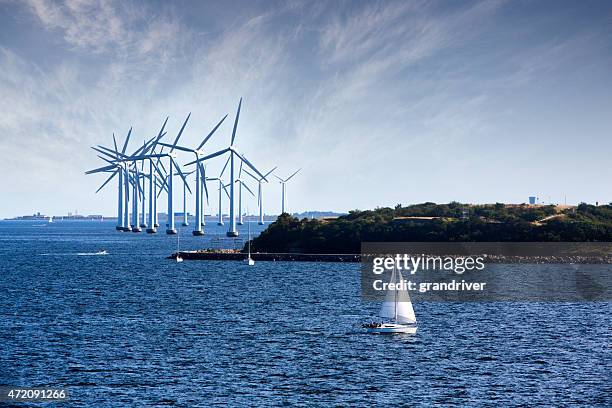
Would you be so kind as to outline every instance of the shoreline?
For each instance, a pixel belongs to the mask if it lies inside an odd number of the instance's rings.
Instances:
[[[510,256],[477,254],[472,255],[485,257],[485,263],[528,264],[612,264],[612,256]],[[362,254],[318,254],[296,253],[251,253],[251,257],[254,261],[285,262],[325,262],[358,263],[362,261]],[[244,261],[247,257],[247,253],[236,251],[180,251],[179,253],[184,260],[201,260],[205,261],[218,260]],[[173,253],[166,259],[175,259],[178,253]],[[453,257],[453,255],[447,255]]]

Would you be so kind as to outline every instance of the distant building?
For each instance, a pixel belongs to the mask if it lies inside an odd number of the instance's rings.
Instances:
[[[532,205],[536,204],[536,199],[538,198],[534,196],[530,196],[529,199],[529,204]]]

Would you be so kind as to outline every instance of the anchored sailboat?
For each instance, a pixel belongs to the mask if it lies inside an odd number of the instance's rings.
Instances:
[[[389,320],[388,322],[374,323],[364,325],[368,332],[373,333],[406,333],[413,334],[417,332],[416,319],[408,291],[399,284],[404,280],[400,271],[394,269],[391,276],[390,283],[395,283],[395,290],[387,290],[387,294],[379,312],[379,316]]]
[[[177,232],[177,249],[176,262],[183,262],[183,259],[180,254],[179,244],[180,242],[180,229],[178,234]]]
[[[253,266],[255,263],[255,262],[251,257],[251,235],[250,228],[251,222],[249,221],[247,221],[248,225],[248,257],[246,261],[247,262],[249,266]]]

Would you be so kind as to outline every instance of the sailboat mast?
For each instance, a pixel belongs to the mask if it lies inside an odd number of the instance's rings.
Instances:
[[[397,313],[398,299],[398,295],[397,286],[395,289],[394,310],[394,319],[396,323],[397,321]],[[395,273],[393,274],[395,278]],[[394,272],[395,272],[395,268],[394,267]]]
[[[250,225],[250,221],[247,220],[248,224],[248,255],[250,259],[251,251],[251,240]],[[248,209],[247,211],[247,216],[248,214]]]

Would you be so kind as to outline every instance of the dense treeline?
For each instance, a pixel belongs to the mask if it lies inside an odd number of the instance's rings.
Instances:
[[[612,242],[612,205],[594,206],[585,204],[561,210],[554,206],[508,206],[503,204],[485,205],[469,205],[458,203],[441,204],[425,203],[406,207],[382,208],[365,211],[354,210],[343,216],[330,220],[298,219],[284,213],[252,242],[252,251],[259,252],[347,253],[359,253],[362,241],[445,242],[459,241],[474,242],[486,242],[591,241]],[[432,219],[408,218],[404,217],[436,217]]]

